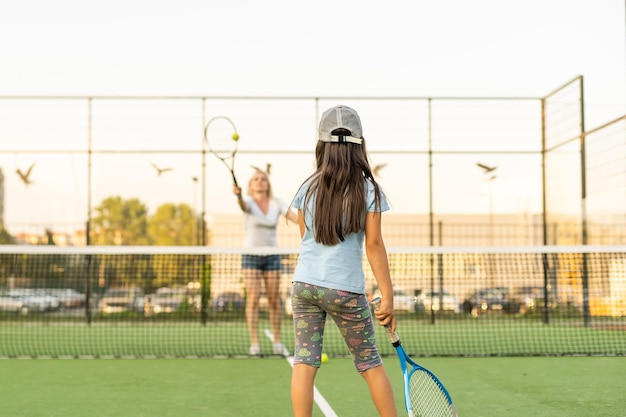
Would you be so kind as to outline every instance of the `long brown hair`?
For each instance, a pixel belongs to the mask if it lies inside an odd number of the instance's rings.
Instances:
[[[366,181],[370,181],[374,187],[376,211],[380,210],[380,191],[371,171],[365,146],[365,139],[362,144],[329,142],[318,141],[315,152],[317,169],[305,182],[311,181],[304,197],[302,211],[306,211],[308,201],[315,195],[313,218],[315,241],[325,245],[334,245],[344,241],[347,235],[363,231],[367,206],[367,186]],[[343,134],[338,131],[332,133]]]

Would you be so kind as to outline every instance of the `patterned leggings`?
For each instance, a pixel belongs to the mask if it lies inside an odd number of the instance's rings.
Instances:
[[[324,330],[327,314],[335,321],[348,347],[357,371],[362,372],[383,364],[377,348],[372,316],[368,301],[364,294],[359,294],[312,285],[299,282],[294,282],[292,286],[292,301],[295,336],[295,349],[294,364],[303,363],[316,367],[320,367],[323,344]]]

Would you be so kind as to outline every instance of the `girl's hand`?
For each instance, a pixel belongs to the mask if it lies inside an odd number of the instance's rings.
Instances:
[[[393,300],[388,300],[385,298],[381,299],[380,307],[374,311],[374,315],[378,321],[381,326],[391,325],[392,330],[395,332],[396,322],[393,304]]]

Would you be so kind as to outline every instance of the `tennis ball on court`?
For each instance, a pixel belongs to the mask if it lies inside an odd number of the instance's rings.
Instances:
[[[323,363],[327,363],[329,359],[327,354],[326,353],[322,353],[321,358],[321,362]]]
[[[232,135],[232,139],[233,141],[237,141],[239,140],[239,136],[238,133],[233,133]]]

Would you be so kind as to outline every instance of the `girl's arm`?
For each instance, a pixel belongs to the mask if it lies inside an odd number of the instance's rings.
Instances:
[[[305,228],[304,217],[301,209],[299,209],[297,213],[297,222],[299,226],[301,236],[301,240],[303,237],[305,232]]]
[[[290,209],[287,209],[285,216],[288,220],[293,222],[295,223],[299,223],[299,217],[298,213]]]
[[[390,275],[387,254],[381,231],[381,220],[382,214],[379,212],[368,212],[366,216],[365,227],[365,244],[367,257],[382,297],[380,309],[374,312],[375,315],[381,325],[391,324],[395,332],[395,320],[393,300],[393,287]]]

